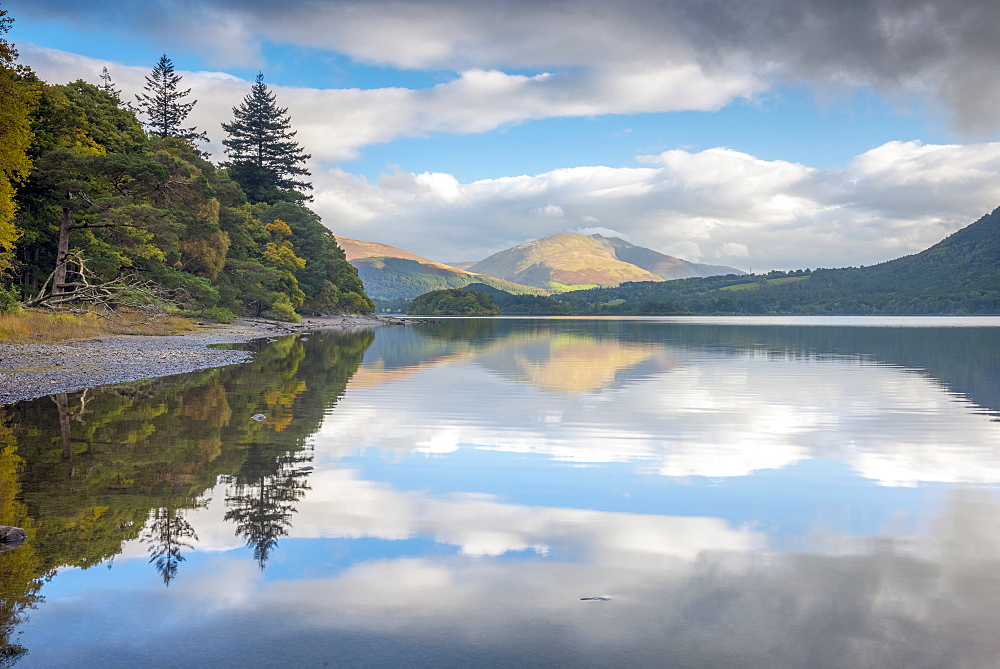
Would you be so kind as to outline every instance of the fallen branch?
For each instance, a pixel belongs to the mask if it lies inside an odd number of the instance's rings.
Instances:
[[[87,267],[87,262],[80,251],[68,254],[63,262],[51,273],[36,296],[26,301],[25,306],[67,310],[73,312],[92,312],[113,321],[124,322],[123,311],[133,314],[138,313],[146,317],[147,322],[165,313],[164,306],[171,301],[156,283],[142,280],[134,273],[122,269],[114,279],[99,282],[95,273]],[[65,268],[64,276],[68,278],[61,283],[56,283],[54,278]]]

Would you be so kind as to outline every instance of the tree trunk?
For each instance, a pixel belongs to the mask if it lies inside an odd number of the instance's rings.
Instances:
[[[62,216],[60,220],[60,227],[57,247],[56,264],[55,273],[53,278],[52,295],[58,295],[66,292],[66,278],[67,271],[66,262],[69,246],[69,236],[71,220],[71,208],[67,205],[63,210]]]
[[[73,454],[71,437],[70,418],[71,418],[68,406],[68,398],[66,393],[57,393],[54,398],[58,409],[61,437],[63,448],[63,455],[64,459],[69,460],[73,459]]]

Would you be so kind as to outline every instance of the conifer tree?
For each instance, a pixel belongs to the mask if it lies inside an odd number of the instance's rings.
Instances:
[[[302,192],[313,187],[301,178],[311,174],[302,166],[309,157],[294,139],[296,132],[290,129],[290,118],[286,109],[276,106],[276,97],[263,82],[263,73],[258,73],[250,92],[239,107],[233,107],[234,121],[221,124],[229,136],[223,140],[229,160],[225,165],[229,169],[230,177],[241,186],[252,202],[274,203],[279,201],[310,199]]]
[[[145,93],[136,95],[139,111],[146,116],[144,123],[150,134],[161,137],[177,137],[189,140],[198,140],[207,141],[207,135],[193,127],[185,128],[181,126],[197,101],[182,102],[192,89],[180,90],[178,86],[182,78],[174,69],[171,59],[163,54],[150,74],[146,78]]]
[[[138,111],[133,105],[122,98],[122,90],[116,86],[106,65],[102,70],[100,77],[102,83],[96,87],[111,96],[117,103],[120,108],[127,109],[134,113]]]

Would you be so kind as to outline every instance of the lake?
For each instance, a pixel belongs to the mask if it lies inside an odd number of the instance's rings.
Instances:
[[[27,528],[31,540],[0,555],[0,666],[371,666],[996,667],[1000,661],[1000,318],[822,318],[467,319],[352,333],[318,333],[250,343],[255,359],[241,365],[48,397],[1,408],[0,522]]]

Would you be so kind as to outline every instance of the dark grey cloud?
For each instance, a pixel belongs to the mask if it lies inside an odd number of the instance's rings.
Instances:
[[[359,61],[414,68],[603,68],[614,74],[694,63],[708,71],[749,74],[767,81],[807,82],[819,87],[871,86],[900,99],[928,99],[940,105],[957,128],[981,139],[1000,127],[1000,84],[994,74],[1000,67],[1000,50],[995,47],[994,27],[1000,23],[1000,3],[989,0],[761,0],[748,3],[723,0],[621,0],[615,3],[593,0],[467,2],[463,0],[289,0],[279,3],[256,0],[165,0],[135,3],[101,0],[8,0],[5,4],[15,17],[55,20],[85,27],[145,33],[152,42],[165,49],[175,45],[199,50],[222,64],[259,64],[262,39],[345,52]]]

